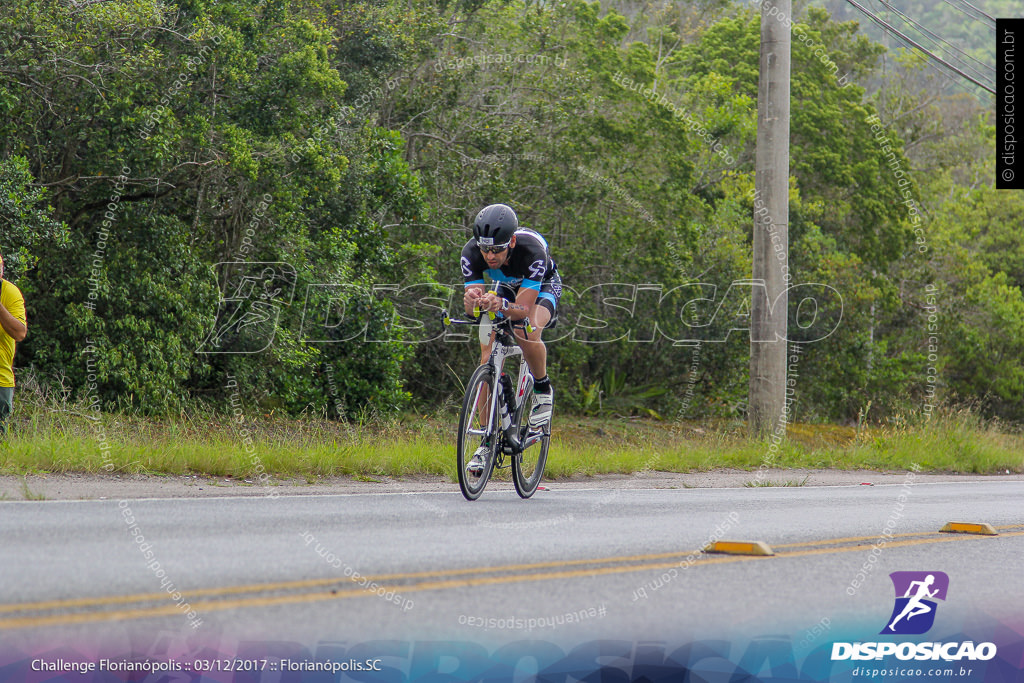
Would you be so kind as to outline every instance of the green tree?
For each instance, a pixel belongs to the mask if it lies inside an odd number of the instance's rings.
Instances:
[[[1021,280],[1022,246],[1018,228],[1024,220],[1024,202],[1014,193],[984,186],[971,190],[961,189],[935,212],[928,234],[929,259],[919,278],[928,280],[936,291],[933,308],[927,312],[937,317],[930,335],[939,371],[937,392],[948,401],[979,405],[986,415],[1017,421],[1024,419],[1024,370],[1021,365],[1021,322],[1024,318],[1024,299]]]
[[[50,244],[59,247],[67,245],[67,226],[52,217],[53,209],[47,203],[47,191],[35,185],[27,159],[17,156],[0,160],[0,251],[4,257],[4,278],[14,281],[36,264],[38,257],[34,255],[41,245]]]
[[[41,245],[35,283],[29,285],[39,326],[20,357],[81,391],[87,386],[82,350],[93,349],[98,393],[105,406],[158,411],[185,406],[190,395],[220,401],[228,399],[225,374],[241,378],[251,400],[293,411],[324,405],[329,385],[353,413],[366,405],[388,411],[403,401],[398,372],[402,349],[396,344],[306,344],[300,337],[307,285],[374,278],[375,269],[388,268],[391,255],[372,234],[361,232],[366,216],[390,200],[383,193],[402,186],[403,203],[394,204],[397,216],[416,212],[418,196],[393,134],[376,132],[351,139],[336,135],[347,84],[332,59],[334,34],[328,10],[308,0],[183,1],[172,10],[160,2],[116,2],[73,5],[18,0],[9,11],[15,38],[2,43],[5,67],[0,73],[4,156],[22,154],[40,185],[51,188],[55,217],[69,225],[71,249],[60,255],[52,245]],[[294,301],[280,303],[280,327],[270,348],[255,355],[195,355],[213,326],[221,292],[211,265],[227,261],[287,262],[297,273]],[[387,306],[373,301],[364,315],[368,325],[385,320]]]

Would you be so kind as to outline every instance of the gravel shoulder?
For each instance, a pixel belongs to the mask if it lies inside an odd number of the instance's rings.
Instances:
[[[148,498],[199,498],[245,496],[280,496],[342,494],[441,492],[459,493],[458,484],[441,477],[405,477],[397,480],[384,477],[360,480],[349,477],[324,478],[309,484],[305,479],[275,480],[265,487],[251,481],[200,476],[106,475],[70,473],[20,476],[0,475],[0,501],[137,499]],[[630,475],[602,475],[546,481],[543,485],[552,491],[573,489],[726,488],[742,487],[755,481],[756,472],[724,469],[689,473],[643,472]],[[907,472],[778,469],[766,471],[761,485],[786,486],[844,486],[902,484]],[[917,473],[914,483],[989,481],[1024,481],[1024,474],[977,475]],[[512,489],[510,482],[494,481],[488,485],[490,490]]]

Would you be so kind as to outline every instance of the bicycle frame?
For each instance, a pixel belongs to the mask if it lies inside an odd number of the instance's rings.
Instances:
[[[492,348],[487,364],[491,367],[497,381],[489,399],[486,430],[488,435],[496,435],[500,430],[500,425],[494,423],[500,414],[498,401],[505,401],[503,389],[500,380],[506,360],[518,356],[520,360],[517,383],[514,396],[514,404],[507,406],[511,422],[504,434],[506,444],[511,447],[511,454],[519,453],[528,445],[520,443],[518,431],[518,413],[525,391],[528,378],[528,365],[521,349],[516,343],[508,344],[509,332],[502,330],[495,330]]]
[[[529,318],[517,322],[506,320],[494,326],[492,348],[486,364],[491,367],[496,379],[500,378],[507,359],[519,356],[520,360],[517,383],[514,395],[514,404],[507,407],[512,421],[508,430],[504,432],[505,441],[510,450],[502,449],[499,454],[518,454],[542,438],[540,433],[531,435],[522,443],[519,437],[519,411],[523,404],[529,372],[528,365],[522,350],[513,337],[510,330],[503,327],[519,327],[530,328]],[[499,414],[499,400],[504,401],[500,380],[495,382],[496,390],[492,391],[487,404],[487,422],[484,436],[495,436],[500,430],[500,425],[496,424]],[[446,324],[477,324],[473,322],[449,319],[446,311],[442,313]]]
[[[522,420],[529,401],[527,396],[532,379],[523,349],[515,338],[515,330],[522,329],[528,336],[533,330],[527,317],[520,321],[503,318],[492,326],[485,320],[451,320],[446,311],[442,311],[442,320],[445,326],[453,324],[478,325],[482,344],[490,344],[490,350],[472,374],[465,389],[459,421],[456,455],[457,469],[460,487],[466,500],[477,500],[496,468],[510,468],[514,487],[521,498],[530,498],[538,488],[547,457],[550,435],[549,422],[536,431]],[[519,374],[514,387],[508,374],[503,372],[507,360],[520,356]],[[481,448],[469,459],[475,439],[480,439]],[[537,445],[538,450],[527,455],[526,448]],[[510,421],[505,429],[500,428],[506,418]],[[482,456],[482,466],[476,456]]]

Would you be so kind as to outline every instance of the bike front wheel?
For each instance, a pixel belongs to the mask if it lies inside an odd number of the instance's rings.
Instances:
[[[491,400],[497,384],[492,369],[486,365],[481,365],[476,369],[468,382],[461,412],[457,442],[457,472],[461,490],[466,500],[477,500],[485,487],[494,469],[497,442],[496,416],[493,411],[497,404]],[[483,471],[478,476],[468,471],[469,464],[479,447],[485,444],[489,446]]]
[[[550,439],[550,421],[538,431],[531,431],[528,424],[533,402],[532,382],[528,382],[522,403],[516,415],[519,428],[519,438],[522,445],[522,451],[513,457],[513,483],[518,494],[525,499],[531,497],[537,489],[542,478],[547,459]]]

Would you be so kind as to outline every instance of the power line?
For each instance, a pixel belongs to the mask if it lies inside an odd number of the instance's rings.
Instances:
[[[986,17],[994,23],[995,23],[996,19],[990,15],[976,7],[966,0],[960,0],[963,4],[967,6]]]
[[[973,61],[985,69],[992,71],[993,76],[996,68],[984,63],[958,48],[928,29],[928,28],[911,18],[889,3],[888,0],[882,0],[885,7],[892,10],[909,23],[932,38],[938,44],[943,44],[959,53],[968,59]],[[970,69],[974,74],[980,78],[986,78],[990,76],[986,73],[982,73],[968,64],[964,63],[965,68]]]
[[[926,48],[896,29],[861,5],[854,0],[847,0],[848,3],[852,5],[872,20],[897,36],[935,61],[994,95],[996,90],[992,87],[982,83],[952,64],[939,57]]]
[[[852,0],[846,0],[852,5],[871,20],[881,26],[884,34],[896,38],[904,47],[916,49],[931,58],[939,64],[983,88],[990,89],[985,85],[980,83],[955,65],[948,62],[894,27],[876,13],[860,5]],[[925,27],[904,14],[890,4],[890,0],[881,0],[883,7],[896,11],[899,15],[912,24],[930,33]],[[939,41],[956,48],[940,37],[936,36]],[[987,68],[991,68],[982,63],[978,62]],[[982,74],[978,74],[982,78],[986,77]],[[871,0],[873,6],[876,0]],[[977,73],[977,69],[971,69]],[[970,65],[965,65],[970,69]]]
[[[954,4],[949,0],[943,0],[946,4],[973,20],[978,21],[982,23],[994,33],[995,29],[994,23],[991,25],[976,16],[971,14],[960,7]]]
[[[988,69],[993,69],[971,56],[964,53],[950,43],[930,31],[921,24],[903,13],[892,5],[890,0],[878,0],[884,8],[896,11],[904,20],[909,22],[917,28],[926,32],[934,36],[933,42],[941,42],[946,44],[984,67]],[[876,5],[876,0],[870,0],[875,13],[873,17],[869,16],[869,18],[883,26],[883,35],[894,38],[898,44],[907,49],[913,50],[914,46],[913,41],[909,41],[901,40],[894,35],[900,33],[890,25],[879,19],[879,15],[883,10]],[[928,66],[932,69],[936,70],[943,78],[943,87],[947,84],[958,83],[951,74],[941,68],[944,65],[928,62]],[[987,80],[985,74],[980,74],[978,70],[965,63],[965,66],[968,68],[982,79]],[[978,20],[977,18],[967,13],[967,18]],[[958,12],[965,12],[961,8],[953,6]],[[966,89],[966,84],[960,83],[960,86]],[[888,13],[886,17],[888,20]]]

